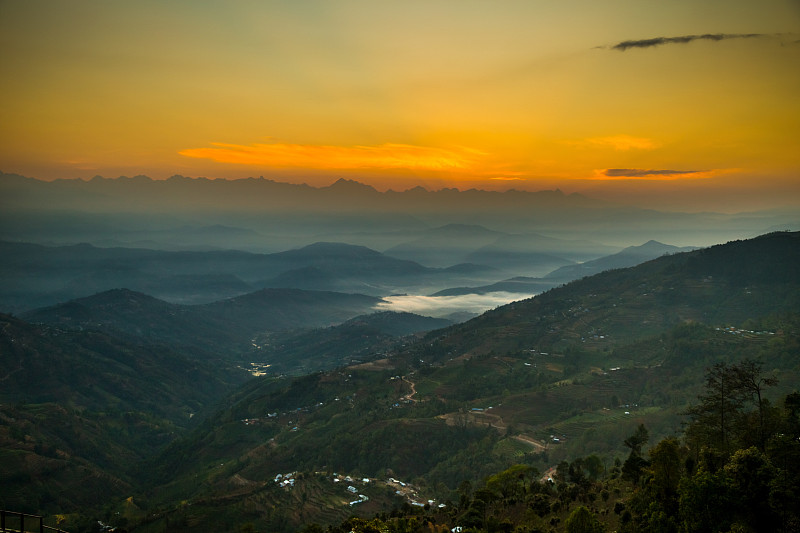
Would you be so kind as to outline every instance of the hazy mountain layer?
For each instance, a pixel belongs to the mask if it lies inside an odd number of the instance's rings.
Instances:
[[[147,295],[125,289],[117,289],[22,314],[25,320],[75,329],[100,330],[134,339],[163,343],[178,347],[191,348],[198,358],[233,359],[250,347],[254,336],[271,331],[325,326],[339,323],[373,309],[381,299],[362,295],[288,289],[265,289],[234,298],[201,305],[170,304]]]
[[[691,247],[679,247],[663,244],[652,240],[640,246],[631,246],[615,254],[598,258],[576,265],[567,265],[559,268],[547,274],[546,278],[558,280],[562,282],[593,275],[609,269],[630,267],[661,256],[691,250]]]
[[[428,191],[419,187],[401,192],[381,192],[357,182],[341,180],[326,188],[276,182],[268,179],[214,180],[176,176],[159,182],[140,175],[133,178],[41,181],[10,174],[0,174],[0,239],[69,244],[85,242],[101,245],[178,249],[234,248],[265,252],[275,252],[324,240],[363,245],[380,250],[406,245],[424,237],[424,231],[452,224],[484,227],[486,231],[517,235],[534,234],[573,241],[588,240],[620,247],[653,239],[685,245],[707,245],[727,240],[754,236],[772,228],[798,228],[798,217],[792,210],[731,215],[710,213],[671,213],[612,205],[575,194],[567,195],[558,190],[535,192],[514,191],[500,192],[447,189]],[[564,256],[552,250],[533,250],[583,262],[591,257]],[[460,261],[447,262],[437,257],[440,263],[425,266],[446,266]],[[474,236],[477,247],[491,244]],[[607,255],[609,249],[594,256]]]
[[[374,296],[441,288],[456,284],[497,279],[502,276],[490,267],[475,265],[460,265],[445,269],[428,268],[413,262],[389,257],[365,247],[336,243],[319,243],[298,249],[272,254],[260,254],[234,251],[174,252],[129,248],[100,248],[86,244],[55,247],[24,243],[0,242],[0,308],[15,312],[40,307],[123,287],[177,303],[207,303],[252,292],[259,288],[295,288],[369,294]]]
[[[437,292],[432,296],[450,296],[472,294],[482,294],[501,291],[516,293],[536,294],[567,282],[596,274],[608,270],[634,266],[649,260],[668,254],[691,250],[691,248],[679,248],[674,246],[661,244],[655,241],[648,241],[645,245],[629,247],[615,254],[588,261],[584,263],[566,265],[555,269],[542,277],[530,277],[522,276],[509,279],[488,285],[476,287],[460,287],[447,289]],[[528,254],[517,257],[525,258]]]

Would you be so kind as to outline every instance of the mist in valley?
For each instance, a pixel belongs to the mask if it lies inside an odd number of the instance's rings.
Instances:
[[[43,181],[5,173],[0,181],[0,238],[5,255],[0,301],[5,312],[18,312],[118,288],[136,290],[172,303],[199,304],[239,296],[265,288],[277,288],[364,294],[386,299],[375,308],[404,310],[462,319],[485,310],[606,269],[630,266],[663,255],[798,226],[795,212],[778,210],[737,214],[663,212],[613,204],[559,191],[526,192],[510,190],[506,192],[409,189],[403,192],[382,192],[351,180],[340,180],[319,188],[260,179],[227,181],[174,177],[163,182],[144,177],[109,179]]]

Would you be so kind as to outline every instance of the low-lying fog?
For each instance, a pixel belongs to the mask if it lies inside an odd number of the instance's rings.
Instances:
[[[384,311],[409,312],[437,318],[448,318],[456,320],[464,319],[471,315],[477,315],[494,308],[516,301],[531,298],[534,294],[528,294],[505,292],[491,292],[493,293],[450,296],[396,295],[383,298],[384,302],[377,304],[376,309]]]

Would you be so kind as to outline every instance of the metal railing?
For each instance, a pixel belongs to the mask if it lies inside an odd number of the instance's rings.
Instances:
[[[44,519],[42,516],[4,510],[0,510],[0,533],[43,533],[47,532],[62,533],[69,533],[64,530],[50,526],[44,525]],[[9,522],[13,522],[15,525],[19,525],[18,529],[10,527]]]

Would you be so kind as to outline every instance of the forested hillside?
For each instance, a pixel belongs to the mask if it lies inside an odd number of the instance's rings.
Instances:
[[[378,360],[287,382],[268,377],[250,384],[230,400],[230,406],[165,451],[156,464],[166,465],[152,482],[162,487],[150,502],[161,508],[178,494],[190,495],[196,506],[179,511],[192,531],[192,517],[206,524],[209,507],[198,504],[226,496],[226,519],[242,518],[268,530],[297,528],[310,523],[331,524],[335,517],[354,511],[367,518],[375,507],[341,507],[331,501],[337,489],[314,476],[336,472],[387,483],[389,477],[414,483],[420,496],[402,498],[394,506],[433,499],[436,519],[441,503],[447,502],[448,526],[464,517],[454,510],[465,481],[477,487],[516,463],[543,472],[593,456],[607,475],[631,455],[629,438],[644,426],[650,439],[637,445],[641,477],[647,475],[648,445],[673,436],[683,450],[684,430],[692,406],[703,393],[705,372],[716,364],[733,365],[757,360],[764,379],[777,381],[762,392],[779,419],[784,395],[798,388],[800,325],[798,314],[797,234],[773,234],[759,239],[664,257],[634,268],[608,272],[555,289],[533,299],[504,306],[464,324],[437,331]],[[511,510],[485,494],[481,517],[465,524],[492,532]],[[639,485],[626,478],[607,486],[613,505],[634,506]],[[279,499],[268,480],[284,472],[306,472],[306,477]],[[531,521],[539,527],[564,528],[570,507],[561,502],[544,523]],[[759,252],[761,268],[742,271],[726,266]],[[553,494],[562,494],[570,479],[561,467],[564,484],[556,483]],[[652,519],[630,509],[631,524]],[[698,465],[701,445],[687,442]],[[606,524],[621,527],[622,518],[616,514]],[[575,500],[591,502],[590,489]],[[524,526],[525,522],[507,517],[509,523]]]
[[[800,386],[800,310],[799,233],[779,233],[696,251],[665,256],[636,267],[610,271],[551,290],[535,298],[503,306],[470,321],[393,343],[378,333],[380,320],[373,321],[373,346],[359,321],[326,331],[279,339],[301,359],[352,343],[371,355],[336,369],[292,378],[267,372],[223,398],[214,413],[174,436],[139,462],[137,471],[108,468],[124,485],[94,507],[40,499],[33,511],[72,512],[66,523],[84,531],[94,518],[133,531],[316,531],[329,526],[335,531],[421,531],[460,527],[465,531],[584,531],[573,524],[624,531],[694,531],[760,530],[757,523],[769,524],[775,530],[792,531],[797,463],[791,437],[796,429],[795,393]],[[2,425],[10,449],[28,449],[45,438],[35,431],[24,434]],[[715,404],[721,380],[729,397]],[[55,440],[53,454],[65,451]],[[348,341],[349,330],[362,332]]]

